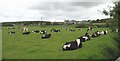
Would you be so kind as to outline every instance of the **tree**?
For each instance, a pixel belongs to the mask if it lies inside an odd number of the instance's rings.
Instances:
[[[105,10],[102,12],[106,15],[109,15],[110,17],[110,27],[109,25],[110,29],[112,29],[114,32],[116,29],[119,29],[118,27],[119,24],[120,26],[120,1],[118,1],[114,3],[115,6],[111,8],[113,9],[108,12]],[[120,34],[119,30],[118,30],[118,34],[117,32],[116,35],[114,38],[114,39],[117,43],[119,51],[120,49]],[[118,52],[118,53],[120,57],[120,52]]]

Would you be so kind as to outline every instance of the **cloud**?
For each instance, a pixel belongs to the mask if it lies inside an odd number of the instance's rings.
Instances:
[[[80,20],[85,19],[93,19],[100,18],[104,18],[107,16],[100,15],[102,14],[98,12],[98,10],[102,10],[102,9],[107,7],[107,5],[111,4],[111,1],[109,4],[109,1],[107,0],[88,0],[90,1],[86,0],[73,0],[75,1],[71,0],[48,0],[50,1],[46,0],[0,0],[0,9],[1,7],[0,14],[0,22],[11,21],[17,21],[36,20],[40,20],[42,16],[43,18],[43,20],[49,20],[53,19],[57,21],[57,20],[72,19],[76,19]]]

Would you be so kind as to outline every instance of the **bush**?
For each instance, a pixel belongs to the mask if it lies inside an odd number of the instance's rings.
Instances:
[[[78,24],[80,25],[76,25],[75,28],[84,28],[89,27],[89,24]]]

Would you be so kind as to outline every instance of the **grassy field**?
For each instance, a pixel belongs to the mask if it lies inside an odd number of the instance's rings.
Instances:
[[[30,35],[22,35],[22,31],[19,29],[15,29],[16,33],[17,34],[12,35],[8,34],[8,30],[9,31],[7,28],[9,27],[3,27],[2,36],[2,42],[3,50],[2,48],[3,59],[112,59],[116,57],[117,55],[118,50],[114,41],[112,38],[114,35],[114,33],[110,33],[106,35],[103,35],[99,37],[95,38],[91,38],[91,40],[89,41],[83,42],[83,47],[79,49],[71,51],[61,51],[61,47],[62,47],[64,43],[74,40],[78,38],[78,36],[80,36],[84,35],[87,29],[88,28],[82,28],[82,30],[76,29],[78,28],[74,29],[77,31],[73,32],[69,32],[66,30],[65,29],[74,27],[72,26],[64,26],[60,25],[62,26],[42,26],[44,27],[38,26],[28,26],[29,30],[32,31],[34,29],[42,30],[44,29],[48,31],[49,33],[51,28],[61,29],[62,31],[59,33],[51,33],[52,35],[52,37],[48,39],[41,39],[41,34],[38,33],[38,34],[31,33]],[[107,28],[94,28],[93,31],[88,32],[91,34],[96,31],[98,30],[102,31],[101,30],[109,29]],[[15,27],[17,28],[17,26]]]

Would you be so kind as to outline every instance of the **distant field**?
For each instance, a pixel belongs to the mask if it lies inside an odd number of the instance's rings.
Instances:
[[[76,31],[74,32],[70,32],[65,29],[70,28],[74,27],[72,26],[64,26],[60,25],[62,26],[42,26],[44,27],[38,26],[28,26],[29,30],[31,31],[35,29],[41,30],[44,29],[48,31],[49,33],[51,28],[61,29],[61,32],[59,33],[51,33],[52,35],[52,37],[48,39],[41,39],[41,34],[38,33],[38,34],[31,33],[30,35],[22,35],[22,31],[19,29],[15,29],[16,33],[17,34],[13,35],[8,34],[8,30],[9,31],[7,28],[9,27],[3,27],[2,36],[3,36],[2,39],[3,53],[3,59],[113,59],[117,54],[118,50],[114,41],[112,38],[114,35],[114,33],[110,33],[106,35],[103,35],[99,37],[95,38],[91,38],[91,40],[89,41],[83,42],[83,47],[79,49],[71,51],[61,51],[61,47],[62,47],[64,43],[74,40],[78,38],[78,36],[80,36],[84,35],[87,29],[88,28],[81,28],[82,30],[75,28]],[[93,31],[88,32],[91,34],[96,31],[99,30],[99,31],[107,29],[110,30],[107,28],[94,28]],[[19,26],[14,27],[16,28]]]

